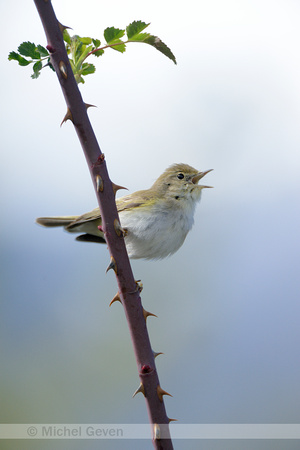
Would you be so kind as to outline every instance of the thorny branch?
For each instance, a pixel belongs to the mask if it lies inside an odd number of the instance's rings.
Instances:
[[[140,386],[136,392],[142,392],[145,397],[150,422],[153,434],[153,444],[156,449],[173,449],[172,443],[169,432],[169,422],[164,405],[163,396],[167,394],[160,386],[154,359],[157,354],[152,351],[146,325],[147,312],[143,308],[141,304],[140,291],[137,287],[129,261],[122,233],[119,229],[119,220],[115,202],[114,186],[110,180],[108,173],[104,156],[100,149],[87,114],[87,106],[83,101],[72,71],[66,51],[62,35],[63,27],[57,20],[50,0],[34,0],[43,25],[48,43],[47,47],[51,54],[51,63],[55,69],[67,106],[68,112],[65,118],[72,120],[86,158],[94,186],[102,217],[103,229],[111,257],[110,267],[115,271],[118,285],[118,295],[124,309],[131,335],[140,379]]]

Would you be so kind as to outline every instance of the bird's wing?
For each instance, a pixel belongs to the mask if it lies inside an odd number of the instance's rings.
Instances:
[[[117,210],[119,212],[131,209],[140,206],[147,203],[148,204],[150,200],[148,193],[145,189],[144,191],[139,191],[134,193],[134,195],[130,194],[122,197],[116,200]],[[66,227],[67,230],[71,230],[89,222],[95,221],[99,221],[99,225],[101,222],[101,217],[99,208],[96,208],[91,211],[77,217],[68,225]]]
[[[88,222],[96,220],[101,220],[101,217],[99,208],[96,208],[91,211],[82,215],[76,217],[66,228],[68,230],[70,230]]]
[[[134,193],[135,194],[130,194],[126,196],[124,196],[116,200],[116,203],[118,212],[119,212],[132,209],[149,203],[150,199],[149,190],[142,190]]]

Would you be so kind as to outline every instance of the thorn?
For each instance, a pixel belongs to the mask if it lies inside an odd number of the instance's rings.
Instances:
[[[116,218],[114,221],[114,228],[116,232],[116,234],[119,236],[123,236],[124,238],[127,234],[127,229],[123,229],[120,224],[118,220]]]
[[[152,351],[153,353],[154,358],[155,358],[160,355],[163,355],[165,353],[161,352],[156,352]]]
[[[117,194],[115,193],[119,190],[123,189],[128,190],[127,188],[116,184],[112,182],[112,186],[114,194],[115,195]]]
[[[73,29],[70,27],[62,25],[58,20],[58,24],[61,32],[63,35],[64,30],[67,29]]]
[[[147,317],[152,316],[157,317],[156,315],[147,311],[143,308],[142,307],[143,311],[143,315],[146,322]]]
[[[158,397],[161,402],[163,401],[163,396],[166,395],[173,397],[172,396],[172,395],[165,391],[159,386],[161,385],[158,385],[157,388],[157,393]]]
[[[159,440],[161,437],[161,433],[160,426],[156,423],[154,424],[153,433],[154,431],[153,438],[155,440]]]
[[[113,303],[119,301],[122,305],[122,302],[119,295],[119,292],[117,292],[117,293],[113,298],[109,305],[109,308]]]
[[[169,423],[173,421],[179,421],[176,419],[168,418]]]
[[[68,76],[67,72],[67,68],[64,62],[62,61],[60,61],[59,64],[59,69],[62,75],[66,80]]]
[[[110,269],[113,269],[116,274],[117,274],[117,265],[115,260],[111,255],[111,260],[109,265],[106,270],[106,274]]]
[[[145,396],[145,392],[144,387],[142,383],[140,383],[140,385],[134,393],[132,397],[133,398],[139,393],[143,393],[144,397]]]
[[[91,107],[97,107],[94,105],[85,103],[86,109],[90,108]]]
[[[101,176],[100,175],[96,175],[96,186],[97,192],[103,192],[103,181]]]
[[[72,114],[70,109],[69,108],[68,106],[67,111],[67,112],[62,121],[60,125],[61,127],[67,120],[71,120],[72,124],[73,122],[74,124]]]

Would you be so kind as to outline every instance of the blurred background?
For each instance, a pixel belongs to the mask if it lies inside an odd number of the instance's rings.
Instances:
[[[135,19],[151,23],[149,31],[167,43],[177,58],[178,66],[148,45],[130,44],[125,54],[109,50],[95,62],[97,70],[80,88],[85,101],[98,106],[88,111],[113,181],[127,187],[130,192],[147,187],[172,163],[185,162],[201,170],[214,169],[204,180],[215,188],[204,191],[195,215],[195,224],[183,247],[170,259],[154,262],[132,261],[135,277],[144,283],[143,306],[159,316],[147,320],[153,349],[165,353],[156,360],[162,387],[174,396],[165,398],[168,415],[182,423],[300,423],[299,288],[300,88],[299,25],[300,3],[293,0],[226,0],[172,2],[168,0],[113,2],[56,0],[52,1],[59,21],[73,28],[72,33],[103,39],[103,30],[109,26],[123,28]],[[61,229],[44,229],[34,223],[37,216],[84,213],[97,205],[84,156],[71,122],[59,126],[67,110],[55,74],[46,69],[38,80],[31,80],[31,66],[23,68],[7,60],[7,55],[26,39],[46,46],[47,42],[33,1],[1,2],[1,99],[2,146],[0,171],[1,175],[1,409],[1,423],[147,423],[148,419],[143,395],[131,398],[139,382],[127,325],[121,305],[108,306],[118,287],[113,273],[104,274],[110,258],[104,245],[78,243]],[[2,441],[2,449],[151,449],[149,441],[28,441]],[[175,449],[299,449],[299,441],[186,441],[174,441]]]

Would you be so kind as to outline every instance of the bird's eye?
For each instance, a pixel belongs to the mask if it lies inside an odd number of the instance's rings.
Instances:
[[[177,176],[178,179],[183,179],[184,178],[184,174],[183,173],[179,173]]]

